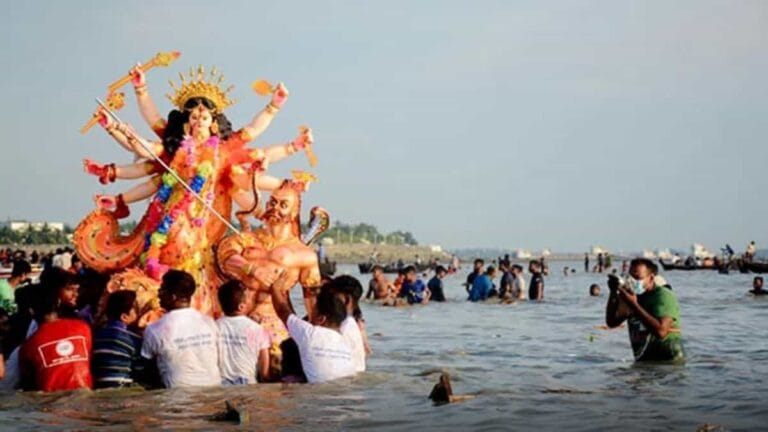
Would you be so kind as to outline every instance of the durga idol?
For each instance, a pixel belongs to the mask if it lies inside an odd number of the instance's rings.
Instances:
[[[295,139],[287,144],[258,149],[247,148],[247,144],[264,131],[287,99],[288,91],[280,84],[269,103],[247,126],[235,131],[223,111],[233,103],[228,94],[232,87],[224,90],[219,86],[223,78],[213,70],[208,77],[202,67],[191,71],[188,77],[181,75],[181,83],[169,97],[175,106],[166,120],[162,119],[148,93],[143,71],[138,67],[131,70],[137,100],[142,116],[161,139],[155,143],[140,137],[129,125],[114,121],[107,115],[102,116],[100,124],[116,141],[140,159],[137,163],[118,166],[114,164],[100,165],[86,159],[85,166],[87,172],[98,175],[102,183],[123,179],[147,177],[146,181],[117,196],[97,195],[96,201],[98,208],[84,219],[76,230],[74,240],[78,254],[86,265],[98,271],[116,273],[138,265],[153,279],[159,280],[169,268],[187,271],[195,277],[199,287],[193,299],[193,306],[204,312],[212,312],[216,305],[214,288],[218,282],[210,248],[226,233],[234,199],[243,208],[253,204],[244,198],[256,189],[272,190],[281,183],[268,176],[259,176],[259,182],[251,182],[250,172],[257,169],[263,171],[269,164],[291,155],[312,143],[311,130],[306,129]],[[125,237],[119,234],[118,218],[127,216],[129,204],[146,199],[150,201],[143,216],[133,232]]]

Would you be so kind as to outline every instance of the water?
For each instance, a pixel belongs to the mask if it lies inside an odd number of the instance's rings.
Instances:
[[[545,302],[511,305],[464,303],[463,274],[446,279],[448,303],[406,308],[388,308],[365,304],[363,308],[374,353],[368,362],[369,372],[354,378],[318,385],[259,385],[246,387],[163,391],[108,391],[55,394],[0,394],[0,430],[83,429],[99,426],[114,430],[154,428],[210,430],[238,426],[210,422],[207,417],[223,409],[225,399],[241,399],[252,417],[246,429],[265,430],[396,430],[416,428],[435,430],[617,430],[694,430],[708,422],[728,430],[768,430],[768,405],[764,399],[768,381],[768,331],[765,324],[768,299],[756,299],[745,294],[751,286],[751,275],[720,275],[715,272],[669,272],[665,274],[681,304],[683,337],[688,360],[684,366],[634,366],[626,329],[600,330],[606,298],[604,276],[577,274],[564,278],[559,263],[552,263],[552,274],[546,279]],[[426,397],[443,369],[451,374],[455,393],[476,395],[476,399],[435,408]],[[588,286],[595,281],[604,289],[602,298],[588,297]],[[342,266],[339,271],[355,274],[353,267]]]

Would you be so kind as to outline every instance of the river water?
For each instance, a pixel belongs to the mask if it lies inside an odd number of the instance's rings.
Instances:
[[[664,274],[680,300],[684,343],[688,358],[686,365],[634,366],[626,329],[601,330],[606,298],[605,276],[578,273],[564,278],[561,264],[553,262],[551,275],[546,279],[545,302],[510,305],[465,303],[464,273],[446,278],[447,303],[403,308],[388,308],[367,304],[362,306],[374,352],[364,375],[319,385],[262,385],[209,389],[145,391],[126,390],[51,394],[0,394],[0,430],[89,429],[97,426],[115,430],[158,428],[194,430],[227,429],[270,430],[402,430],[414,428],[433,430],[684,430],[691,431],[708,424],[724,430],[768,430],[768,403],[765,398],[768,387],[768,298],[756,299],[746,294],[751,287],[752,275],[720,275],[715,272],[669,272]],[[441,370],[451,373],[454,393],[476,395],[471,401],[434,407],[427,397]],[[251,417],[246,426],[209,422],[209,416],[223,409],[226,399],[239,400]],[[594,282],[600,283],[604,291],[600,298],[588,297],[588,285]],[[339,271],[358,275],[352,266],[341,266]],[[368,276],[361,279],[367,287]]]

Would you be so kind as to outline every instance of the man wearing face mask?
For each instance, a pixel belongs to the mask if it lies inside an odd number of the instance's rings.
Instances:
[[[609,277],[608,285],[610,290],[606,311],[606,324],[613,329],[627,320],[630,340],[636,361],[661,361],[684,362],[684,356],[680,327],[680,314],[678,302],[673,292],[665,286],[658,286],[655,282],[655,277],[658,271],[657,265],[648,259],[638,258],[630,263],[630,275],[634,281],[628,286],[616,277]]]

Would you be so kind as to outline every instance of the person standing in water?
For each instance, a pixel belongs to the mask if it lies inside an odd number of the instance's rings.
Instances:
[[[530,284],[529,289],[529,300],[543,300],[544,296],[544,279],[542,273],[542,267],[540,261],[534,260],[529,263],[529,270],[532,275]]]
[[[756,296],[759,296],[768,294],[768,291],[764,290],[763,287],[764,281],[762,276],[756,276],[753,280],[753,289],[748,292]]]
[[[683,362],[685,358],[680,330],[680,309],[674,293],[669,289],[656,283],[655,277],[658,271],[657,265],[648,259],[638,258],[631,261],[629,271],[634,282],[631,287],[624,285],[618,277],[611,275],[608,282],[610,292],[606,309],[606,324],[611,328],[617,327],[627,320],[630,340],[636,361],[662,361]]]

